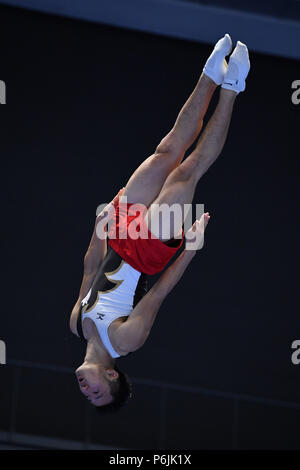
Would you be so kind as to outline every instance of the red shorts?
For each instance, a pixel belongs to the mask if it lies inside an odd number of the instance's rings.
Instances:
[[[109,240],[108,243],[127,263],[140,272],[152,275],[162,271],[181,246],[183,242],[184,232],[182,229],[182,239],[172,239],[166,242],[162,242],[159,238],[155,237],[149,230],[144,218],[146,210],[145,206],[141,205],[140,211],[136,211],[137,204],[129,203],[121,203],[117,200],[115,206],[115,214],[113,215],[111,224],[108,235]],[[134,240],[132,233],[137,234]],[[131,210],[132,205],[136,206]]]

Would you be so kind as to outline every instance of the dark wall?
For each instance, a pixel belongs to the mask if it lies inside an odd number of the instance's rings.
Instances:
[[[59,366],[71,371],[82,362],[84,350],[80,342],[68,329],[69,314],[77,297],[82,275],[82,260],[92,232],[96,208],[100,203],[108,202],[127,181],[134,169],[149,155],[172,126],[181,107],[193,89],[211,48],[199,44],[1,7],[0,12],[1,78],[7,85],[7,105],[1,107],[2,217],[3,278],[0,338],[6,342],[8,364],[0,368],[0,380],[6,385],[1,402],[1,429],[134,448],[300,448],[300,442],[295,433],[300,418],[299,367],[291,363],[291,342],[300,338],[297,269],[299,261],[299,107],[291,102],[291,83],[299,78],[299,62],[250,53],[252,67],[245,92],[238,96],[226,145],[220,157],[198,184],[194,202],[203,203],[211,215],[205,244],[180,282],[164,303],[151,335],[144,347],[118,364],[135,379],[135,400],[117,416],[101,419],[88,410],[78,391],[72,374],[34,368],[33,364]],[[217,93],[209,108],[208,118],[217,102]]]

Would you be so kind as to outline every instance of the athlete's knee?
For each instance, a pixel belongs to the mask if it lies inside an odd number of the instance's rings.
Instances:
[[[190,179],[195,177],[196,172],[197,168],[197,161],[193,159],[188,158],[176,168],[176,174],[178,179],[183,181],[190,180]]]
[[[169,172],[177,166],[178,166],[176,156],[170,152],[160,152],[162,151],[156,149],[155,153],[152,156],[150,162],[150,166],[161,169],[161,170],[165,169]]]
[[[166,158],[166,156],[169,160],[173,160],[175,164],[179,164],[184,154],[184,150],[179,144],[178,140],[170,134],[163,138],[162,140],[157,147],[155,153],[161,157],[162,158]]]

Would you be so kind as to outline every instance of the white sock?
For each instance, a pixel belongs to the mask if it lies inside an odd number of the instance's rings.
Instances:
[[[223,81],[222,88],[232,90],[238,93],[245,90],[246,85],[245,80],[249,72],[250,68],[250,63],[248,51],[247,46],[239,41],[238,40],[236,47],[231,55],[226,73]]]
[[[227,63],[225,57],[231,52],[232,46],[232,42],[230,36],[226,33],[224,37],[219,40],[216,44],[213,51],[207,61],[203,69],[203,73],[213,80],[219,86],[222,82],[227,70]]]

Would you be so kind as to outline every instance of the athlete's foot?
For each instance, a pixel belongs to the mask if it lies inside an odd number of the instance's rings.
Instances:
[[[250,69],[250,63],[248,51],[247,46],[239,41],[238,40],[236,47],[231,55],[226,73],[222,84],[222,88],[236,92],[237,94],[245,90],[246,85],[245,81]]]
[[[232,42],[229,34],[225,34],[225,36],[218,41],[215,46],[213,51],[207,61],[203,69],[203,73],[211,79],[217,85],[223,84],[222,83],[227,70],[227,63],[225,57],[231,52],[232,46]]]

